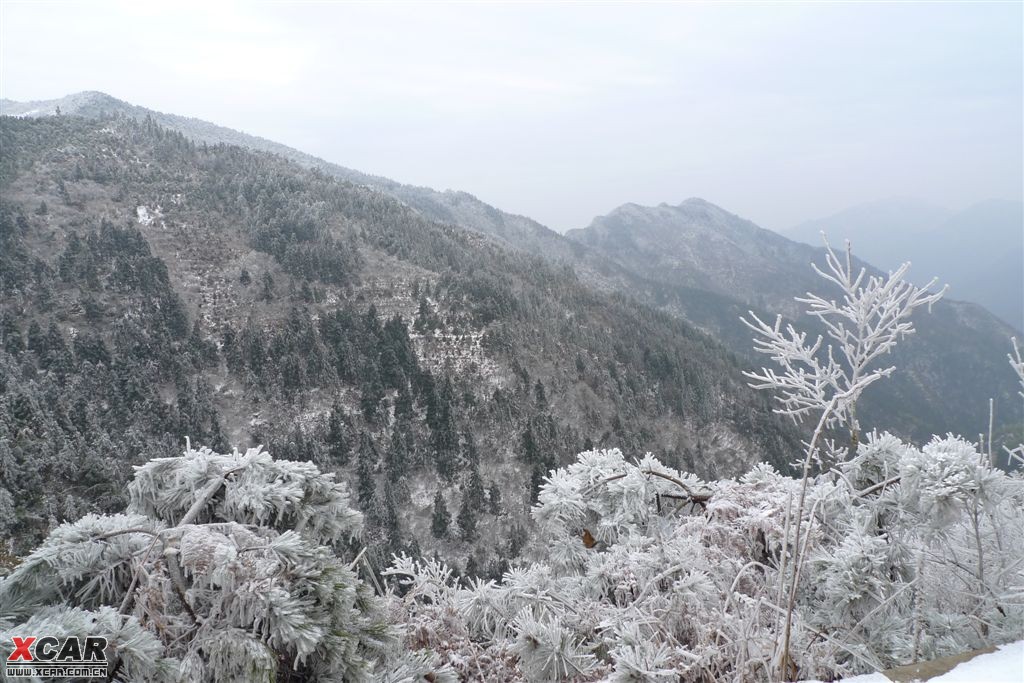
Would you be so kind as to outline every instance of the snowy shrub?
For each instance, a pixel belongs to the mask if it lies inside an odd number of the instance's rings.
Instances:
[[[0,623],[0,654],[5,660],[13,649],[11,637],[29,634],[43,634],[59,638],[70,636],[86,637],[91,636],[107,637],[108,651],[114,651],[116,658],[115,671],[119,674],[114,680],[147,681],[180,681],[178,670],[180,662],[166,656],[164,645],[152,631],[143,626],[137,618],[123,616],[111,607],[99,607],[96,611],[64,606],[49,606],[32,609],[32,616],[15,627],[5,628],[9,625]],[[3,613],[0,618],[11,616]]]
[[[373,595],[349,566],[334,554],[330,545],[360,532],[362,516],[350,508],[347,489],[309,463],[276,461],[260,449],[225,454],[189,449],[181,457],[157,459],[137,468],[126,514],[105,516],[91,515],[58,528],[0,584],[0,631],[15,633],[34,632],[106,636],[111,644],[118,680],[273,680],[282,673],[295,673],[307,680],[369,680],[393,636]]]
[[[384,574],[393,580],[387,596],[391,620],[405,626],[406,647],[436,656],[462,677],[493,680],[738,681],[775,680],[772,669],[786,614],[781,559],[794,553],[784,528],[802,483],[761,464],[739,479],[706,483],[662,465],[649,455],[629,463],[618,450],[581,453],[576,463],[550,473],[532,513],[538,525],[531,563],[508,570],[501,581],[473,581],[464,587],[441,562],[400,557]],[[849,462],[808,480],[807,505],[801,519],[788,519],[791,528],[799,525],[807,559],[796,588],[792,639],[793,665],[801,675],[825,680],[949,654],[1012,638],[1024,623],[1020,594],[1024,573],[1018,548],[1024,547],[1023,481],[990,468],[972,445],[955,439],[937,440],[920,450],[887,434],[870,434]],[[927,525],[934,508],[919,502],[941,499],[951,503],[939,536]],[[977,538],[985,561],[978,565]]]
[[[920,518],[934,528],[942,529],[958,520],[963,508],[973,502],[984,505],[992,500],[993,494],[999,495],[1004,476],[999,470],[989,467],[986,456],[978,452],[975,445],[951,436],[944,439],[935,438],[920,451],[913,452],[901,462],[900,474],[905,503],[919,514]]]
[[[899,467],[901,462],[913,449],[903,443],[896,437],[887,433],[880,435],[872,433],[867,442],[860,445],[855,456],[837,466],[844,473],[849,484],[856,490],[863,490],[890,480],[892,477],[900,475]]]

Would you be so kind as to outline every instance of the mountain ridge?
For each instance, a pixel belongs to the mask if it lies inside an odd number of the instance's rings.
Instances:
[[[810,291],[823,293],[824,282],[811,270],[811,263],[821,263],[822,249],[796,242],[703,200],[688,200],[678,205],[663,204],[648,208],[633,203],[595,219],[588,227],[567,234],[630,269],[647,271],[653,279],[682,288],[704,289],[737,301],[738,306],[708,313],[717,336],[736,353],[758,363],[749,352],[749,335],[738,319],[751,307],[759,316],[780,314],[816,335],[822,332],[819,324],[808,318],[794,298]],[[865,423],[897,432],[920,419],[909,432],[917,438],[948,431],[975,433],[987,426],[987,400],[993,395],[1001,409],[995,419],[1011,432],[1021,419],[1011,374],[1004,365],[1010,337],[1018,332],[976,304],[946,298],[934,307],[933,315],[917,314],[914,319],[919,332],[899,345],[892,360],[899,371],[886,385],[872,388],[865,396]],[[951,396],[971,396],[970,406],[952,407]],[[858,259],[868,272],[884,276],[881,271]],[[907,411],[906,405],[918,406],[920,416]]]
[[[232,142],[277,153],[296,162],[393,197],[429,219],[453,224],[496,239],[516,250],[572,270],[595,291],[622,293],[652,307],[683,318],[720,340],[747,363],[763,362],[751,354],[749,334],[738,321],[751,308],[760,315],[780,313],[793,320],[801,318],[802,310],[792,299],[820,286],[809,265],[821,261],[824,249],[794,242],[700,198],[690,198],[675,206],[667,203],[652,208],[630,202],[595,220],[588,228],[571,230],[564,237],[531,219],[495,209],[467,193],[451,190],[441,192],[364,174],[280,145],[195,119],[153,112],[94,92],[87,97],[72,96],[79,110],[95,117],[119,112],[141,121],[149,117],[197,141]],[[878,408],[879,425],[919,439],[951,429],[972,433],[987,421],[978,407],[959,417],[949,398],[931,386],[939,383],[939,361],[932,359],[901,389],[884,390],[887,409]],[[949,299],[941,324],[923,322],[927,334],[961,339],[968,347],[983,346],[975,355],[985,354],[985,371],[979,374],[998,383],[999,391],[987,393],[977,381],[969,402],[983,406],[991,393],[1005,396],[1009,382],[1000,364],[1006,352],[999,347],[1015,330],[995,324],[981,308]],[[634,244],[616,244],[598,236],[602,230],[621,239],[630,232],[622,225],[611,225],[625,216],[625,207],[642,224],[650,223],[650,211],[659,211],[662,219],[679,229],[659,237],[656,246],[637,255]],[[969,340],[965,328],[978,328],[985,342]],[[911,414],[917,409],[934,415],[923,420]],[[35,109],[59,106],[60,100],[50,100]],[[937,359],[952,350],[929,349]],[[911,399],[918,401],[920,408],[908,408]]]
[[[202,146],[149,120],[61,117],[0,119],[0,295],[0,527],[27,548],[55,521],[123,507],[124,484],[134,464],[180,450],[183,437],[221,450],[262,443],[278,458],[315,461],[349,483],[367,517],[376,566],[385,566],[392,552],[437,552],[474,576],[497,576],[520,551],[530,522],[528,512],[545,474],[590,447],[614,445],[657,454],[704,476],[737,474],[763,458],[784,469],[799,434],[771,413],[768,397],[747,388],[738,361],[721,345],[682,320],[584,285],[574,273],[480,233],[433,221],[388,195],[299,166],[281,157],[228,145]],[[435,534],[429,521],[435,513],[452,521]]]

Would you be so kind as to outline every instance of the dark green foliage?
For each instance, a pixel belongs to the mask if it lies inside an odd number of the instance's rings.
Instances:
[[[445,538],[448,536],[451,519],[444,499],[440,490],[438,490],[433,501],[432,512],[431,532],[435,538]]]
[[[374,473],[378,457],[376,450],[367,433],[360,433],[360,438],[357,467],[357,493],[360,509],[369,510],[374,499],[376,488]]]
[[[335,404],[332,408],[329,416],[325,438],[327,453],[332,464],[342,466],[348,463],[350,451],[350,444],[347,430],[340,405]]]
[[[274,281],[272,276],[268,271],[263,274],[262,282],[261,299],[266,302],[272,301],[274,298]]]
[[[487,493],[488,512],[493,515],[498,515],[501,510],[501,497],[500,490],[497,484],[492,483]]]
[[[14,317],[9,311],[5,311],[0,317],[0,343],[5,351],[13,355],[19,355],[25,346],[20,330],[16,324]]]
[[[462,539],[468,542],[474,541],[477,536],[477,526],[478,516],[482,513],[486,497],[484,487],[478,470],[474,467],[466,479],[463,487],[462,498],[457,518],[457,523]]]
[[[385,463],[386,473],[389,481],[396,481],[407,474],[411,470],[413,451],[413,438],[412,427],[409,423],[398,421],[392,430],[390,442],[386,451],[386,459]]]

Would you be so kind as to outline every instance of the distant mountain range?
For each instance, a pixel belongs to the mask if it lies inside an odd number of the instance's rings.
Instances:
[[[978,203],[959,211],[947,210],[909,199],[890,199],[856,206],[828,217],[805,222],[783,233],[788,237],[812,245],[820,245],[823,230],[835,243],[850,238],[856,252],[868,261],[885,270],[893,269],[906,260],[913,262],[913,277],[920,282],[937,275],[950,284],[950,296],[981,304],[1020,331],[1024,328],[1024,203],[1016,201],[994,199]]]
[[[82,93],[57,100],[25,103],[0,102],[0,114],[39,116],[60,112],[89,117],[122,115],[139,120],[149,119],[200,143],[237,145],[274,154],[396,198],[425,217],[488,235],[516,251],[534,255],[575,272],[592,290],[620,293],[647,305],[684,318],[721,341],[745,363],[763,362],[750,352],[750,335],[737,320],[749,307],[766,314],[777,312],[798,319],[801,311],[791,298],[821,287],[809,264],[822,258],[817,224],[792,233],[796,241],[763,229],[705,201],[694,198],[676,206],[643,207],[629,203],[564,236],[528,218],[497,209],[465,193],[411,186],[339,166],[277,143],[198,120],[144,109],[100,93]],[[998,406],[997,421],[1013,429],[1021,422],[1020,406],[1005,358],[1009,336],[1018,333],[1011,324],[1015,317],[1005,312],[998,319],[980,306],[958,301],[957,291],[981,291],[988,279],[981,277],[974,290],[955,266],[918,256],[899,246],[876,247],[899,224],[926,233],[934,223],[957,226],[954,214],[908,202],[892,202],[854,214],[863,232],[845,231],[853,239],[856,255],[884,270],[908,256],[914,261],[913,277],[920,281],[934,273],[953,285],[953,294],[929,316],[919,316],[917,337],[907,341],[897,353],[901,367],[896,379],[874,389],[866,399],[865,423],[920,439],[946,430],[975,435],[987,425],[988,398],[995,397]],[[994,212],[1009,224],[1008,212]]]

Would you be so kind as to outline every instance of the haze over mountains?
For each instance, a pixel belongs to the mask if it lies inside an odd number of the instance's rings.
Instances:
[[[784,232],[786,237],[812,245],[820,244],[822,230],[834,240],[852,239],[856,253],[883,270],[893,269],[907,259],[913,263],[912,280],[922,283],[937,275],[950,284],[950,296],[981,304],[1020,331],[1024,328],[1024,204],[1018,201],[994,199],[978,203],[958,211],[937,207],[910,199],[895,198],[856,206],[830,216],[805,222]]]
[[[738,320],[750,307],[767,316],[777,312],[796,319],[801,311],[791,298],[821,287],[809,264],[821,257],[821,249],[782,237],[700,199],[691,199],[678,206],[644,207],[628,204],[596,220],[586,228],[562,236],[531,219],[501,211],[465,193],[410,186],[336,165],[288,147],[202,121],[148,110],[99,93],[89,92],[44,102],[0,103],[2,113],[43,117],[58,110],[85,116],[121,115],[152,120],[199,142],[236,144],[281,155],[300,164],[393,196],[425,217],[487,234],[512,248],[573,269],[586,284],[600,291],[618,292],[685,319],[711,334],[747,362],[761,362],[752,356],[749,333]],[[875,426],[918,438],[951,430],[973,435],[987,424],[988,398],[997,400],[996,422],[1014,429],[1021,421],[1012,378],[1004,366],[1008,338],[1018,332],[977,305],[960,302],[952,295],[929,316],[918,315],[919,334],[899,347],[896,362],[902,368],[893,381],[868,393],[865,412]],[[870,226],[873,213],[879,214],[878,224],[924,226],[944,217],[943,211],[883,202],[883,210],[867,211],[859,225]],[[852,235],[856,255],[884,270],[889,266],[871,261],[872,241],[885,238],[880,234]],[[913,275],[928,280],[930,267],[915,260]],[[1003,230],[1009,225],[1009,212],[996,212]],[[952,276],[936,270],[944,282],[964,286]],[[900,261],[903,247],[888,246]]]

